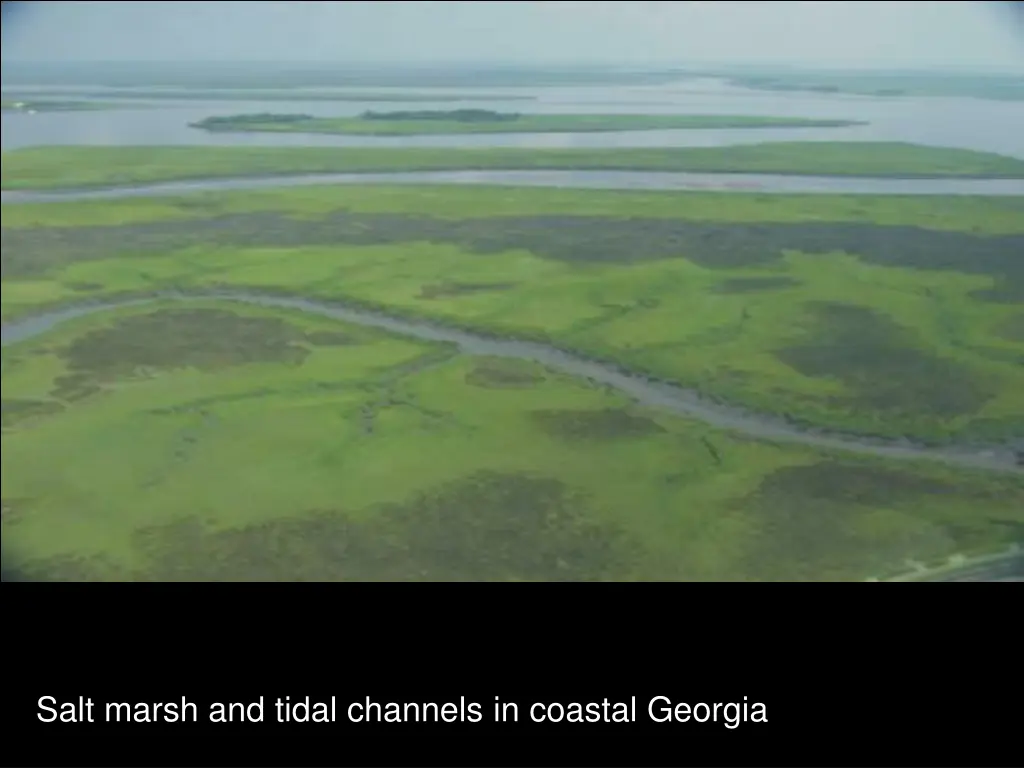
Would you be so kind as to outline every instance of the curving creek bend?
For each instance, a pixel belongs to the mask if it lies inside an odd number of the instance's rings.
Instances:
[[[893,441],[828,432],[799,426],[784,420],[712,401],[692,390],[627,371],[614,364],[591,360],[545,344],[496,338],[424,321],[405,319],[336,302],[323,302],[310,299],[278,297],[240,291],[185,293],[170,292],[143,299],[113,299],[59,309],[10,322],[2,327],[2,347],[33,338],[69,321],[96,313],[163,300],[224,300],[306,312],[428,341],[454,344],[465,354],[513,358],[531,361],[555,370],[609,387],[629,397],[639,405],[699,420],[711,425],[767,441],[798,443],[822,449],[852,452],[891,459],[928,460],[969,468],[1024,474],[1024,467],[1017,466],[1014,451],[1007,446],[986,446],[934,447],[903,441]]]

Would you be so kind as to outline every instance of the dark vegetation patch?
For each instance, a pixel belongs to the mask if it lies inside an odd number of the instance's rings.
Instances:
[[[884,266],[954,271],[995,277],[997,286],[982,294],[990,300],[1024,295],[1024,234],[989,236],[960,232],[940,232],[913,227],[834,222],[775,223],[719,222],[577,216],[498,217],[452,220],[413,215],[336,212],[319,219],[299,219],[267,212],[182,221],[167,221],[109,227],[33,228],[3,229],[0,268],[5,279],[35,276],[74,262],[123,255],[165,254],[178,249],[203,246],[270,247],[389,244],[422,241],[449,243],[482,255],[524,248],[542,257],[577,263],[630,263],[683,256],[707,268],[737,268],[777,263],[786,250],[815,254],[849,252],[870,263]]]
[[[756,535],[752,537],[747,565],[748,578],[763,580],[783,580],[845,578],[847,574],[874,570],[879,572],[903,562],[909,552],[922,557],[942,557],[983,544],[993,527],[982,519],[977,526],[949,526],[923,521],[918,530],[901,536],[888,531],[874,534],[864,527],[863,513],[872,508],[906,509],[923,501],[926,508],[948,496],[973,499],[981,506],[994,500],[1007,501],[1017,497],[1024,506],[1024,486],[1019,479],[1008,478],[1000,486],[985,488],[930,478],[902,470],[828,461],[811,465],[779,469],[764,478],[758,489],[741,503],[745,512],[756,514]]]
[[[515,287],[516,283],[467,283],[446,281],[442,283],[432,284],[422,286],[419,297],[425,299],[432,299],[445,298],[477,293],[508,290]]]
[[[333,331],[312,331],[306,333],[304,337],[305,341],[315,346],[333,347],[357,345],[362,342],[352,334],[343,332]]]
[[[1004,528],[1009,534],[1010,539],[1017,542],[1024,542],[1024,521],[998,518],[991,518],[987,521],[991,524]]]
[[[279,318],[247,316],[220,309],[164,309],[119,319],[107,327],[84,333],[69,344],[61,353],[70,370],[103,378],[130,375],[140,368],[169,368],[192,367],[206,370],[250,363],[301,363],[309,352],[296,343],[308,340],[301,330]]]
[[[1008,340],[1018,342],[1024,342],[1024,313],[1013,315],[1000,325],[997,330],[998,335]]]
[[[994,288],[973,291],[970,295],[974,298],[992,303],[1005,304],[1019,304],[1024,303],[1024,278],[1019,275],[1003,280],[997,279]]]
[[[287,390],[262,387],[243,392],[204,397],[178,403],[174,405],[150,409],[145,413],[156,416],[177,415],[192,413],[197,414],[214,424],[216,418],[208,409],[215,406],[263,399],[287,392],[297,394],[332,391],[344,391],[351,388],[351,385],[332,382],[311,382],[306,387]]]
[[[212,116],[191,124],[189,126],[213,131],[220,130],[228,130],[252,126],[271,124],[299,124],[314,120],[314,116],[303,114],[273,113],[255,113],[226,116]]]
[[[540,410],[531,412],[533,417],[545,432],[557,438],[569,440],[604,440],[642,437],[665,432],[664,428],[649,418],[633,415],[622,409],[609,409],[595,410]]]
[[[15,524],[24,520],[28,512],[31,503],[27,499],[4,498],[0,502],[0,518],[4,524]]]
[[[385,112],[368,111],[361,114],[360,119],[371,121],[433,121],[471,123],[495,123],[514,122],[520,119],[521,115],[517,113],[502,113],[490,110],[465,108],[452,110],[412,110]]]
[[[51,396],[67,402],[72,402],[85,399],[99,392],[101,389],[87,373],[76,373],[61,376],[55,379],[53,388],[50,392]]]
[[[1016,449],[1024,456],[1024,414],[1016,415],[1003,415],[999,417],[987,417],[972,419],[969,425],[970,434],[980,441],[987,442],[1008,442],[1009,446]]]
[[[726,280],[715,285],[713,290],[718,293],[729,294],[749,293],[753,292],[777,290],[801,285],[800,281],[790,277],[782,276],[735,278]]]
[[[341,512],[325,512],[224,531],[209,531],[196,519],[138,531],[134,546],[149,565],[142,573],[114,572],[106,565],[81,558],[35,563],[30,572],[37,578],[89,581],[116,578],[155,581],[589,581],[615,579],[629,574],[636,550],[618,529],[588,520],[585,502],[558,481],[549,478],[482,472],[443,486],[405,503],[384,507],[372,518],[355,520]]]
[[[493,389],[514,388],[526,388],[534,386],[544,381],[544,377],[530,366],[520,361],[502,360],[495,360],[481,363],[477,365],[465,375],[464,380],[467,384],[474,386]]]
[[[20,563],[16,556],[8,556],[5,552],[4,580],[30,582],[45,581],[78,583],[104,581],[133,581],[134,573],[101,556],[88,557],[71,555],[61,556],[29,563]],[[12,561],[18,565],[12,566],[7,563]]]
[[[832,462],[822,462],[813,465],[782,468],[765,477],[760,486],[759,493],[774,498],[802,496],[822,501],[857,504],[872,506],[897,505],[926,496],[954,495],[962,489],[952,483],[901,470]]]
[[[837,378],[852,392],[849,396],[838,398],[838,403],[849,402],[876,410],[926,414],[941,417],[949,417],[977,411],[993,395],[982,382],[968,369],[952,361],[931,354],[919,348],[912,334],[889,318],[859,306],[821,302],[809,306],[811,316],[808,322],[808,341],[775,351],[776,357],[805,376]]]
[[[352,334],[340,331],[317,330],[306,333],[281,318],[248,316],[225,310],[224,309],[162,309],[118,319],[108,326],[84,333],[58,351],[70,372],[55,379],[51,396],[67,402],[84,399],[101,391],[103,382],[133,377],[147,370],[191,367],[206,370],[253,363],[301,364],[310,353],[305,345],[334,346],[357,344],[361,341]]]
[[[520,119],[521,115],[514,113],[501,113],[488,110],[467,108],[446,111],[428,110],[412,110],[388,112],[367,111],[359,115],[358,120],[377,122],[423,122],[452,122],[469,124],[514,122]],[[191,124],[192,127],[213,131],[224,130],[229,131],[255,127],[298,126],[311,123],[315,125],[332,122],[308,114],[288,113],[254,113],[225,116],[212,116]]]
[[[8,429],[16,426],[21,423],[42,417],[58,413],[65,408],[61,403],[50,400],[18,399],[3,399],[0,403],[0,414],[2,414],[2,429]]]

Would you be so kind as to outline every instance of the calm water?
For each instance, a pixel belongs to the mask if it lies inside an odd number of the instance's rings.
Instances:
[[[882,98],[820,94],[784,94],[739,88],[708,80],[671,86],[616,88],[580,87],[531,90],[507,89],[508,95],[541,95],[537,101],[464,102],[474,107],[504,111],[680,114],[730,114],[838,118],[868,120],[870,125],[836,129],[732,129],[646,131],[592,134],[539,134],[401,137],[368,137],[262,134],[213,134],[187,127],[189,123],[217,115],[254,112],[296,112],[322,116],[356,115],[368,109],[451,109],[452,103],[317,102],[155,101],[143,106],[135,100],[124,100],[125,108],[91,112],[3,113],[0,146],[4,151],[29,146],[78,144],[121,145],[357,146],[604,147],[716,146],[769,141],[896,141],[990,151],[1024,158],[1024,103],[938,98]]]
[[[454,171],[300,175],[262,178],[183,181],[109,189],[53,192],[0,191],[0,202],[5,204],[56,202],[74,200],[142,197],[224,190],[239,190],[338,184],[433,184],[488,185],[634,190],[678,190],[806,194],[1024,196],[1024,179],[891,179],[734,174],[713,174],[618,171]]]

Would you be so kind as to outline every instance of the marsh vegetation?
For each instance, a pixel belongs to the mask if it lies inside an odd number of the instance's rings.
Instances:
[[[910,562],[940,563],[954,553],[990,552],[1016,540],[1024,522],[1024,482],[1019,473],[974,471],[916,461],[894,462],[753,437],[637,404],[606,385],[525,360],[460,353],[459,349],[286,309],[199,298],[121,308],[75,319],[3,349],[3,567],[52,580],[224,581],[519,580],[854,580],[906,571]],[[338,300],[509,339],[537,340],[696,389],[709,397],[789,419],[803,428],[971,446],[976,441],[1019,445],[1024,433],[1024,343],[1019,306],[1024,299],[1024,198],[831,197],[478,188],[364,186],[5,206],[0,239],[3,323],[50,308],[120,296],[231,289]],[[409,155],[251,150],[72,150],[4,155],[4,187],[129,181],[194,173],[226,174],[306,164],[410,162]],[[922,168],[979,168],[902,148],[887,150]],[[797,163],[798,151],[767,147],[746,148],[748,162]],[[468,162],[431,149],[430,162]],[[852,164],[834,146],[820,155]]]
[[[883,97],[908,97],[974,98],[1007,101],[1024,101],[1024,76],[1008,74],[994,74],[870,72],[781,72],[756,75],[748,74],[727,76],[732,84],[757,90],[830,94],[850,94]]]
[[[68,100],[40,99],[4,98],[0,102],[0,111],[31,114],[41,112],[52,112],[85,111],[115,108],[117,106],[109,103],[89,100]]]
[[[463,190],[362,188],[253,193],[172,200],[18,206],[7,210],[2,235],[3,315],[8,318],[63,301],[135,291],[236,287],[350,301],[513,338],[537,339],[686,385],[713,397],[804,423],[859,434],[932,440],[1015,440],[1022,424],[1021,344],[1006,332],[1024,295],[1020,200],[943,199],[939,204],[912,199],[799,200],[740,194],[724,205],[721,196],[484,190],[470,196]]]
[[[4,190],[65,189],[151,183],[180,180],[312,174],[458,170],[636,170],[659,172],[755,173],[829,176],[919,178],[1024,178],[1024,160],[991,153],[893,143],[774,142],[730,147],[649,149],[440,149],[204,147],[66,147],[29,148],[3,153],[0,181]]]
[[[82,319],[33,341],[4,348],[4,404],[33,399],[39,404],[3,430],[5,564],[35,578],[66,580],[218,581],[519,580],[687,579],[692,580],[846,580],[901,569],[905,559],[938,560],[953,552],[983,550],[1007,541],[1024,505],[1024,483],[1018,478],[967,473],[925,466],[900,468],[741,439],[692,422],[636,408],[613,393],[527,362],[457,355],[453,349],[292,312],[199,301],[128,309]],[[71,375],[92,388],[85,396],[69,397],[59,381]]]
[[[290,114],[247,114],[208,117],[191,125],[196,128],[212,131],[281,132],[391,136],[405,136],[429,134],[489,133],[576,133],[644,130],[735,128],[777,128],[784,127],[829,128],[848,127],[863,124],[854,120],[726,115],[531,114],[505,113],[481,109],[458,109],[387,112],[368,112],[356,117],[329,118]]]

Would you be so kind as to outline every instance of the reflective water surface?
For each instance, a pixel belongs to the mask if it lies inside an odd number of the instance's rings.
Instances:
[[[189,127],[189,123],[213,116],[255,112],[300,113],[321,116],[352,116],[368,110],[408,109],[409,102],[178,101],[101,98],[104,102],[122,102],[124,109],[74,112],[3,113],[0,146],[4,151],[27,146],[80,144],[121,145],[352,146],[609,147],[717,146],[768,141],[895,141],[996,152],[1024,158],[1024,102],[1000,102],[975,99],[920,97],[875,97],[834,94],[779,93],[735,87],[716,80],[685,81],[673,86],[506,89],[509,96],[539,96],[534,100],[472,102],[473,107],[512,112],[557,112],[754,115],[863,120],[870,124],[850,128],[716,129],[583,133],[393,137],[332,136],[289,134],[214,134]],[[416,102],[416,109],[452,109],[452,103]],[[446,94],[459,93],[458,89],[442,89]]]

